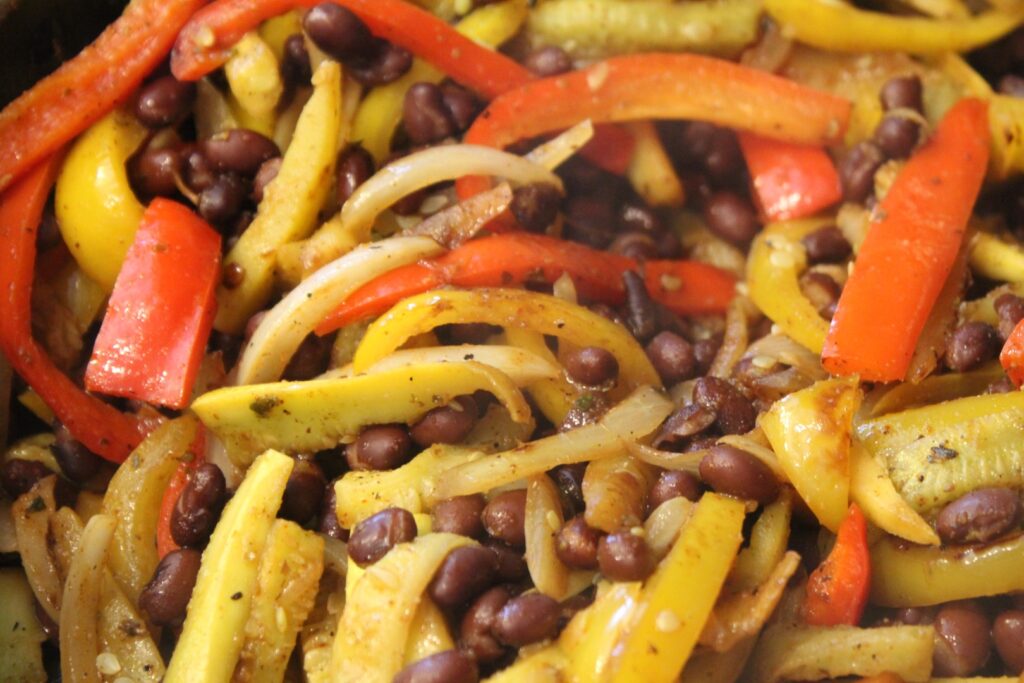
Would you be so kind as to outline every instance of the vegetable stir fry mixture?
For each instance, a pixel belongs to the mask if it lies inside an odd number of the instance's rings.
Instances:
[[[134,0],[95,42],[0,111],[0,559],[0,681],[446,683],[767,683],[840,679],[890,683],[938,680],[1016,681],[1024,669],[1024,118],[1024,2],[1009,0]]]

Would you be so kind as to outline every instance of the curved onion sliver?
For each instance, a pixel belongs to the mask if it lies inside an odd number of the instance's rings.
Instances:
[[[50,552],[47,540],[50,517],[56,508],[54,497],[55,476],[50,476],[38,483],[33,489],[19,497],[12,505],[12,514],[17,542],[26,576],[35,596],[48,616],[56,622],[60,619],[62,591],[58,567]]]
[[[497,187],[474,196],[430,216],[404,233],[410,235],[420,235],[430,237],[447,248],[455,248],[470,239],[488,223],[507,209],[513,197],[510,185],[503,183]]]
[[[538,146],[525,155],[527,159],[548,169],[553,169],[557,167],[573,155],[588,142],[594,136],[594,128],[590,119],[586,119],[554,138]]]
[[[63,607],[60,619],[60,630],[61,673],[64,681],[100,681],[96,661],[99,653],[97,627],[105,561],[116,523],[113,517],[103,514],[97,514],[92,517],[84,529],[79,550],[72,559],[63,595]]]

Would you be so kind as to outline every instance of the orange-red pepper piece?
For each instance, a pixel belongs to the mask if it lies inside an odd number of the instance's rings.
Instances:
[[[817,626],[856,625],[860,619],[866,604],[870,586],[871,572],[866,519],[857,504],[852,504],[838,531],[836,542],[828,556],[811,574],[808,580],[804,605],[804,617],[808,624]]]

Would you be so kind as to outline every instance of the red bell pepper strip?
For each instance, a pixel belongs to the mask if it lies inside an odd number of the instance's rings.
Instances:
[[[1003,346],[1000,356],[1000,363],[1013,383],[1019,387],[1024,383],[1024,319],[1015,326],[1015,327]]]
[[[750,175],[754,198],[762,214],[771,222],[807,217],[838,202],[842,197],[841,183],[834,164],[824,149],[818,146],[790,143],[748,133],[740,132],[739,142]]]
[[[176,550],[180,547],[174,540],[171,531],[171,521],[174,509],[182,492],[196,468],[205,461],[204,455],[206,442],[204,429],[201,423],[189,452],[193,457],[181,461],[164,492],[158,514],[156,534],[157,552],[160,559],[170,552]]]
[[[579,150],[579,154],[604,170],[619,175],[624,175],[630,166],[636,146],[636,141],[633,135],[622,126],[610,124],[602,124],[594,127],[594,133],[591,139]]]
[[[204,0],[136,0],[129,4],[123,15],[112,24],[91,44],[0,112],[0,190],[60,148],[126,98],[159,63],[170,49],[179,30],[193,13],[204,4]]]
[[[841,295],[822,353],[823,366],[833,375],[859,375],[865,381],[896,381],[904,378],[919,337],[961,247],[968,221],[985,175],[989,154],[989,128],[986,102],[976,99],[962,99],[944,116],[931,140],[911,157],[880,204],[877,213],[881,218],[871,225],[856,260],[854,270]]]
[[[189,209],[173,201],[157,197],[147,208],[118,276],[85,375],[86,386],[91,391],[141,400],[178,409],[187,405],[212,326],[216,305],[215,294],[220,276],[221,239],[219,234]]]
[[[817,626],[855,625],[859,622],[866,604],[870,586],[871,572],[866,520],[857,504],[852,504],[839,528],[835,545],[829,555],[811,574],[808,580],[804,605],[804,616],[807,624]]]
[[[407,265],[385,273],[357,290],[317,327],[316,332],[322,335],[348,324],[379,315],[404,298],[448,284],[463,287],[488,287],[521,285],[529,281],[553,282],[565,272],[571,276],[578,292],[587,298],[613,304],[620,304],[626,295],[620,276],[626,270],[640,268],[634,260],[617,254],[595,250],[580,244],[523,232],[514,232],[473,240],[435,259]],[[648,289],[653,297],[677,313],[689,314],[725,311],[733,295],[735,283],[730,275],[710,265],[685,261],[649,261],[642,267]]]
[[[90,450],[114,462],[122,462],[143,438],[148,426],[85,392],[61,372],[31,336],[31,295],[36,248],[36,233],[46,201],[60,165],[58,157],[50,157],[0,195],[0,289],[4,312],[0,317],[0,346],[14,369],[36,392],[77,440]]]
[[[493,100],[467,131],[464,142],[502,148],[514,142],[569,127],[588,117],[596,123],[649,119],[699,119],[792,142],[821,145],[840,141],[847,126],[851,105],[847,100],[802,86],[774,75],[720,59],[690,54],[651,53],[614,57],[579,71],[532,81]],[[456,186],[462,200],[487,188],[488,180],[478,177],[461,178]]]

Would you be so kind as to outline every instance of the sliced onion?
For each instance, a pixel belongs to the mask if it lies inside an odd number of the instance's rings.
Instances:
[[[628,447],[631,454],[638,459],[649,464],[666,469],[688,471],[697,474],[701,459],[707,454],[708,450],[701,450],[682,453],[660,450],[648,445],[637,443],[631,443]]]
[[[726,315],[725,330],[722,343],[712,362],[708,375],[719,378],[728,378],[747,347],[748,341],[748,313],[753,307],[749,300],[742,296],[736,296],[730,304]]]
[[[405,233],[411,235],[420,235],[430,237],[447,248],[454,248],[473,237],[488,223],[507,209],[512,200],[512,192],[508,183],[503,183],[498,186],[438,212],[424,220]]]
[[[49,550],[48,536],[49,520],[55,509],[54,494],[55,476],[50,476],[39,482],[33,489],[16,499],[12,506],[12,511],[18,548],[21,556],[21,562],[32,590],[43,609],[54,622],[58,622],[60,618],[62,590],[59,570]]]
[[[652,511],[643,525],[647,542],[655,556],[660,559],[665,556],[692,515],[695,509],[695,503],[681,496],[678,496],[665,501]]]
[[[584,576],[570,582],[573,572],[559,558],[556,551],[556,535],[564,523],[559,493],[551,479],[545,473],[531,478],[528,484],[524,517],[525,543],[525,558],[530,575],[538,591],[561,602],[571,596],[570,585],[574,588],[592,582],[594,572],[586,572]]]
[[[240,385],[270,382],[279,379],[295,351],[321,320],[355,290],[381,273],[437,254],[442,248],[434,241],[425,237],[396,237],[360,246],[320,269],[294,289],[265,315],[242,354],[235,383]]]
[[[590,119],[586,119],[565,131],[556,137],[538,146],[525,155],[527,159],[548,169],[556,168],[582,148],[594,136],[594,128]]]
[[[780,363],[796,369],[811,380],[815,381],[827,378],[827,374],[822,368],[819,356],[784,334],[771,334],[754,341],[744,354],[744,358],[752,358],[758,356],[772,358]]]
[[[97,628],[99,616],[100,600],[107,551],[116,525],[114,518],[104,514],[97,514],[92,517],[84,529],[79,550],[72,559],[64,589],[59,632],[62,679],[68,681],[100,681],[96,660],[99,653]]]

